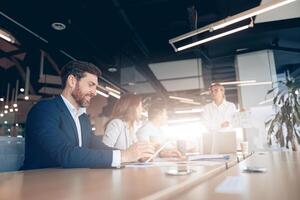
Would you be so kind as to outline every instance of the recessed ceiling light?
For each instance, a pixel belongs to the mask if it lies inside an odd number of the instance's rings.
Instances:
[[[136,84],[133,82],[129,82],[128,85],[130,86],[134,86]]]
[[[66,29],[66,25],[60,22],[53,22],[55,23],[51,23],[53,24],[51,25],[54,30],[61,31]]]
[[[111,72],[116,72],[117,70],[117,68],[113,67],[108,68],[108,71]]]

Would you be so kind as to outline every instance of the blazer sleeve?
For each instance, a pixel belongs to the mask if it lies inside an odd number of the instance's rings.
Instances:
[[[96,134],[91,133],[91,136],[90,147],[95,149],[99,149],[114,150],[118,150],[114,148],[108,146],[102,142],[102,138],[99,136],[94,135]]]
[[[63,123],[59,116],[61,111],[54,106],[39,104],[34,107],[29,114],[27,120],[27,130],[31,136],[35,138],[36,143],[56,162],[61,166],[67,168],[76,168],[80,167],[89,168],[102,168],[111,167],[113,153],[112,150],[106,149],[93,149],[81,147],[78,146],[69,141],[66,135],[60,128],[60,123]]]

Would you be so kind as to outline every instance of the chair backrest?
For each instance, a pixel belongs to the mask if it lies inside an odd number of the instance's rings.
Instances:
[[[19,170],[19,168],[23,165],[24,157],[25,145],[24,138],[10,137],[4,136],[0,136],[0,172],[10,171],[14,171]]]

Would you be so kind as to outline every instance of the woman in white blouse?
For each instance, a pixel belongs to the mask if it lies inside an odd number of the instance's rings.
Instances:
[[[103,139],[103,143],[108,146],[116,148],[122,150],[129,148],[133,143],[137,142],[137,139],[134,126],[135,122],[140,118],[142,111],[142,104],[141,99],[139,96],[132,94],[126,94],[121,97],[116,103],[113,108],[112,115],[111,113],[110,119],[106,125],[104,134]]]

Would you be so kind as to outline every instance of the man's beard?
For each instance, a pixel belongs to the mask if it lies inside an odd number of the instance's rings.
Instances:
[[[81,90],[80,89],[78,84],[77,83],[74,90],[71,94],[72,96],[76,102],[80,107],[88,107],[90,103],[90,101],[85,100],[86,95],[87,96],[91,96],[89,97],[92,98],[92,96],[88,94],[83,94]]]

